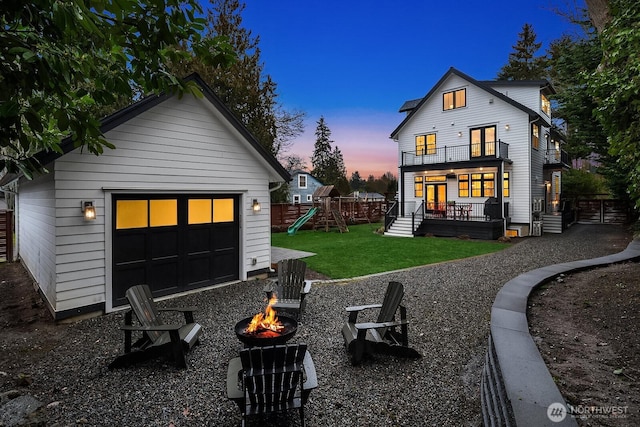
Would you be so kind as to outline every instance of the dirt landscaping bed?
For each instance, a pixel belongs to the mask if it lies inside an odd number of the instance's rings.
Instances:
[[[530,297],[528,314],[530,331],[563,397],[581,416],[576,419],[581,426],[640,426],[640,336],[638,329],[640,298],[640,263],[626,263],[568,275],[541,287]]]

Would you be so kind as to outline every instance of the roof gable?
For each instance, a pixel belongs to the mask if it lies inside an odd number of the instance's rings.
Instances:
[[[284,181],[290,181],[291,176],[271,153],[266,150],[218,97],[196,72],[183,79],[187,82],[192,81],[198,85],[202,91],[203,95],[242,136],[248,143]],[[101,120],[101,130],[103,134],[134,118],[144,112],[176,95],[163,93],[145,97],[139,101],[124,108]],[[62,153],[44,151],[37,153],[34,157],[40,164],[45,165],[72,151],[76,148],[71,137],[66,137],[61,144]]]
[[[391,133],[390,137],[394,139],[400,131],[413,117],[420,108],[433,96],[437,93],[442,85],[450,76],[455,75],[467,81],[471,84],[479,88],[528,114],[531,119],[541,121],[548,127],[550,127],[549,123],[537,113],[529,108],[490,87],[487,83],[476,80],[464,73],[452,67],[438,80],[438,81],[426,95],[421,100],[413,100],[405,102],[399,111],[410,111],[397,128]]]

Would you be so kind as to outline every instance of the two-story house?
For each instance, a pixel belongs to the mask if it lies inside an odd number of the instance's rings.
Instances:
[[[569,167],[569,159],[560,147],[560,137],[551,131],[551,108],[549,97],[555,91],[548,81],[479,81],[451,67],[423,98],[405,102],[400,111],[407,115],[390,137],[398,143],[399,192],[397,205],[389,212],[386,222],[388,234],[456,236],[467,235],[474,238],[493,239],[506,235],[517,236],[535,234],[544,213],[553,214],[559,206],[562,170]],[[549,230],[554,230],[553,218],[549,217]],[[560,224],[558,233],[562,230],[561,216],[557,215]]]
[[[313,203],[313,193],[319,188],[324,185],[307,171],[301,170],[296,170],[291,172],[292,180],[290,181],[289,192],[289,199],[292,204],[309,204]]]

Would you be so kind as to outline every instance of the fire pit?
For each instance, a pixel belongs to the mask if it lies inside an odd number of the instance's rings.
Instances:
[[[277,299],[274,295],[269,301],[264,313],[259,313],[250,318],[246,318],[238,322],[235,326],[235,332],[239,340],[247,346],[265,346],[283,344],[293,337],[297,330],[298,323],[295,319],[285,316],[278,316],[272,305],[276,303]]]
[[[246,345],[251,347],[256,346],[266,346],[284,344],[294,336],[297,330],[297,322],[295,319],[285,316],[279,316],[278,318],[283,327],[280,331],[265,330],[261,330],[254,332],[247,332],[247,328],[253,318],[246,318],[238,322],[235,326],[235,332],[240,341]]]

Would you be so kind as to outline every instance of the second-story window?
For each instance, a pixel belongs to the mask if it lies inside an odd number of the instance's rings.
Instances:
[[[470,140],[471,157],[495,156],[496,152],[496,126],[490,126],[486,127],[471,129],[471,142]]]
[[[443,110],[450,110],[458,108],[466,107],[466,89],[459,89],[452,91],[443,93]]]
[[[425,135],[418,135],[415,137],[416,149],[416,155],[432,154],[436,154],[436,134],[429,134]]]
[[[551,117],[551,105],[549,99],[543,94],[541,94],[541,109],[547,116]]]
[[[539,142],[540,126],[537,124],[532,124],[532,133],[531,137],[532,141],[532,147],[537,150],[539,149],[540,141]]]
[[[307,188],[307,176],[305,175],[298,175],[298,187],[301,188]]]

